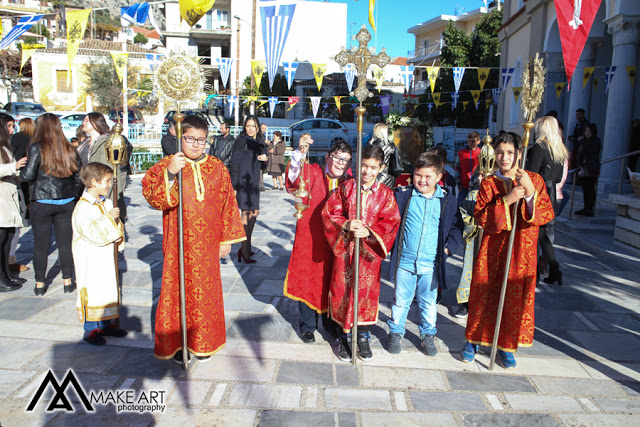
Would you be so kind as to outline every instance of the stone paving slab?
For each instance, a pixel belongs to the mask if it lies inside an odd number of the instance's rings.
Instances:
[[[625,427],[637,424],[638,420],[637,416],[632,415],[604,414],[560,414],[556,416],[568,427]]]
[[[356,427],[356,423],[355,414],[351,413],[315,412],[266,410],[261,413],[259,426],[264,427],[308,427],[325,426]]]
[[[603,380],[565,378],[543,377],[530,377],[539,393],[548,394],[557,394],[572,395],[621,397],[625,395],[619,385],[611,381]]]
[[[359,371],[354,367],[347,365],[324,364],[289,361],[283,361],[280,367],[276,381],[280,382],[302,384],[333,385],[331,386],[359,386]]]
[[[552,416],[547,414],[525,413],[527,414],[467,414],[461,416],[464,425],[469,427],[482,426],[495,426],[497,425],[505,427],[536,426],[534,427],[554,427],[558,425]]]
[[[179,425],[192,426],[222,426],[253,427],[257,412],[256,410],[242,409],[209,409],[193,408],[169,407],[164,413],[154,415],[154,425],[172,427]]]
[[[640,400],[609,399],[595,398],[595,402],[606,412],[632,412],[636,413],[640,412]]]
[[[300,402],[302,387],[298,386],[267,385],[251,384],[236,384],[233,388],[228,402],[229,406],[268,408],[296,408],[300,406]]]
[[[223,356],[216,356],[209,363],[203,364],[197,364],[190,372],[190,378],[216,380],[239,381],[264,382],[270,382],[274,375],[277,365],[276,361],[256,359],[242,358]],[[173,365],[177,365],[172,362]]]
[[[424,370],[418,374],[414,369],[404,368],[362,366],[363,378],[363,386],[368,387],[382,387],[388,389],[419,390],[445,390],[448,388],[441,372],[434,370]]]
[[[328,408],[353,409],[365,409],[390,410],[392,409],[389,391],[383,390],[372,390],[346,389],[327,388],[325,391],[325,403]]]
[[[0,319],[13,320],[25,320],[60,302],[60,300],[41,298],[13,297],[0,301]]]
[[[518,365],[516,369],[504,369],[498,362],[494,366],[494,373],[535,376],[540,375],[546,375],[562,377],[591,378],[589,374],[578,361],[567,358],[551,358],[529,357],[519,357],[516,353],[516,359]],[[480,367],[480,372],[489,372],[490,356],[483,354],[478,354],[476,360]]]
[[[505,394],[505,398],[511,407],[513,409],[517,411],[533,411],[556,412],[584,412],[584,410],[580,404],[572,397],[566,396],[537,396],[510,394]]]
[[[37,373],[36,371],[15,371],[3,369],[0,369],[0,398],[4,399],[6,398],[24,385],[28,381],[32,378],[31,377]]]
[[[52,346],[46,354],[29,364],[26,368],[34,370],[42,370],[53,369],[54,371],[65,372],[69,369],[73,369],[75,372],[98,373],[103,373],[113,361],[118,359],[126,352],[126,348],[114,346],[106,346],[102,347],[92,346],[83,342],[76,343],[59,343]],[[99,360],[106,362],[104,363],[95,363]]]
[[[523,376],[508,376],[492,374],[478,374],[462,372],[447,372],[446,375],[452,390],[490,391],[535,393],[535,389],[531,385],[527,378]]]
[[[415,409],[421,411],[441,411],[446,409],[448,411],[485,411],[486,407],[479,395],[472,393],[456,393],[434,392],[410,392],[411,400]]]
[[[626,334],[606,332],[593,332],[571,331],[569,332],[581,343],[592,352],[602,357],[616,361],[631,362],[640,362],[640,339],[630,334]]]
[[[362,426],[389,427],[396,427],[400,426],[405,427],[449,427],[457,424],[452,414],[434,413],[369,413],[361,413]]]
[[[53,343],[49,341],[42,341],[0,337],[0,353],[2,356],[2,367],[6,369],[19,369],[25,366],[38,355],[42,353],[47,349],[51,347]]]
[[[123,358],[117,361],[108,371],[110,374],[131,376],[132,377],[163,378],[168,377],[170,378],[183,379],[186,375],[181,366],[169,360],[160,360],[155,358],[152,351],[148,349],[135,348],[131,348],[124,354]]]
[[[307,360],[316,362],[331,363],[336,361],[336,358],[331,347],[326,343],[307,344],[289,343],[261,342],[247,342],[235,340],[228,340],[225,354],[238,357],[247,357],[296,361]]]

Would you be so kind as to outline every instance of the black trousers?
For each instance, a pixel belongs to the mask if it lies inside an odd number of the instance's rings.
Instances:
[[[596,188],[598,177],[582,177],[581,180],[583,190],[584,206],[585,210],[593,211],[595,205],[596,199]]]
[[[328,317],[328,313],[324,313],[320,315],[314,310],[310,308],[303,302],[299,301],[299,317],[300,331],[301,333],[308,332],[315,332],[317,328],[318,317],[320,316],[322,320],[322,325],[325,330],[333,335],[336,335],[339,328],[335,322]]]
[[[550,263],[556,262],[556,258],[553,243],[554,242],[555,218],[553,220],[546,224],[539,227],[539,238],[538,242],[542,250],[543,255],[545,256]],[[556,201],[556,196],[555,183],[551,182],[546,182],[546,189],[555,213]]]
[[[8,262],[10,250],[11,243],[15,234],[15,227],[0,227],[0,259],[1,275],[10,278],[9,267],[9,262]]]
[[[30,206],[31,212],[31,220],[34,239],[34,249],[33,262],[36,282],[44,282],[46,272],[48,255],[51,244],[51,234],[52,226],[54,231],[56,240],[63,279],[71,279],[73,275],[74,265],[71,248],[72,240],[72,224],[71,220],[73,211],[75,206],[75,200],[63,205],[57,205],[41,203],[33,200]]]

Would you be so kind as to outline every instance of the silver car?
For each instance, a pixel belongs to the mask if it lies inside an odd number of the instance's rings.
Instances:
[[[28,102],[9,102],[4,106],[4,110],[9,114],[17,121],[23,118],[28,117],[34,119],[47,112],[41,104]]]
[[[305,133],[309,133],[314,142],[311,148],[312,151],[328,151],[331,146],[335,143],[341,141],[349,143],[351,139],[349,131],[346,126],[337,120],[327,119],[306,119],[293,124],[289,127],[291,132],[291,146],[297,147],[300,136]]]

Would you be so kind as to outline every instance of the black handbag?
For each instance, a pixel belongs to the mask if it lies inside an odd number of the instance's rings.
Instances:
[[[389,172],[393,177],[399,177],[403,172],[403,165],[399,150],[394,146],[394,151],[391,156],[389,168]]]

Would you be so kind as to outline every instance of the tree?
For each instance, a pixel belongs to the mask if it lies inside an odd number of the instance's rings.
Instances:
[[[441,62],[443,66],[468,66],[469,54],[471,47],[471,38],[462,30],[455,27],[453,21],[449,20],[443,35],[444,44],[441,50]]]
[[[122,84],[118,78],[116,72],[113,62],[109,59],[104,57],[97,59],[92,59],[84,67],[84,71],[87,78],[86,83],[85,93],[90,95],[95,99],[97,104],[111,109],[121,104],[122,96]],[[127,66],[128,82],[128,88],[137,89],[139,85],[139,73],[140,67]]]
[[[148,38],[142,33],[137,33],[133,40],[135,42],[133,43],[141,44],[145,44],[148,42]]]
[[[471,36],[471,45],[469,53],[469,61],[472,66],[487,67],[499,67],[500,61],[501,44],[496,31],[502,26],[503,12],[502,10],[495,10],[490,13],[485,15],[476,25]]]

